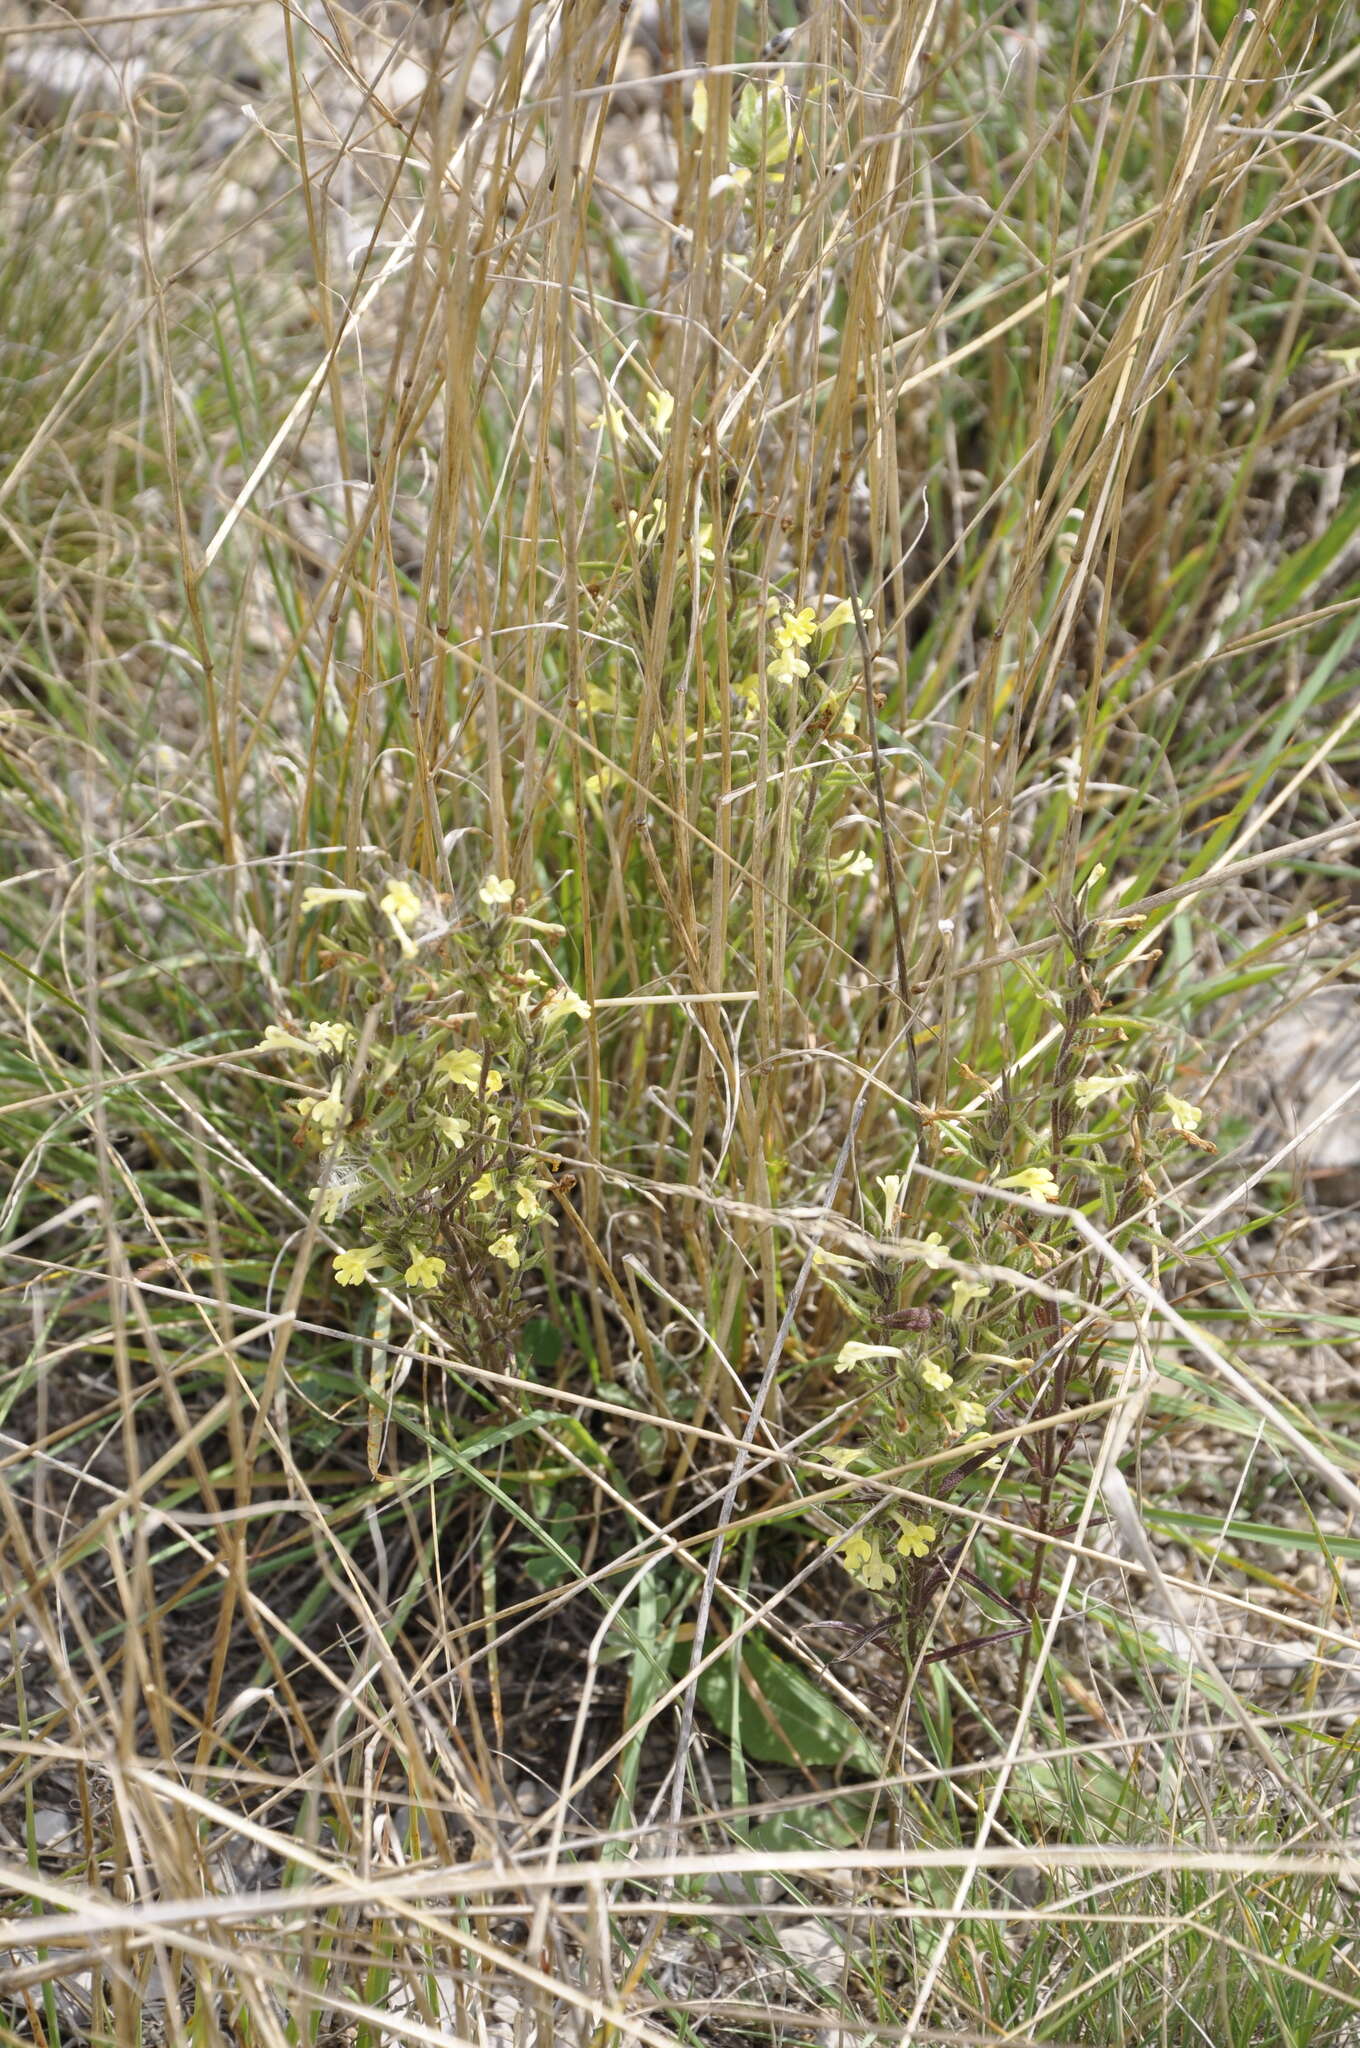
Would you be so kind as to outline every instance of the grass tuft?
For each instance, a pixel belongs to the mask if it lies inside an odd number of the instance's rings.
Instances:
[[[1356,1521],[1353,1087],[1360,581],[1355,7],[1182,5],[808,11],[560,8],[59,10],[0,17],[0,1066],[5,1282],[0,1417],[1,2040],[248,2048],[903,2042],[1338,2048],[1360,2040],[1355,1910]],[[1324,1015],[1340,1039],[1328,1093],[1278,1050]]]

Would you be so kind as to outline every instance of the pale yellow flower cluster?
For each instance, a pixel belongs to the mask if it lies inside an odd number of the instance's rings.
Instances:
[[[432,1136],[457,1155],[476,1140],[506,1147],[505,1114],[490,1103],[512,1086],[512,1075],[491,1060],[488,1049],[466,1044],[439,1055],[399,1038],[371,1045],[368,1081],[380,1097],[404,1092],[427,1151]],[[359,1084],[341,1065],[354,1046],[355,1032],[346,1022],[322,1019],[306,1025],[270,1025],[258,1051],[326,1060],[328,1084],[295,1100],[294,1115],[325,1159],[314,1199],[319,1221],[331,1226],[357,1197],[401,1190],[412,1177],[410,1161],[399,1153],[377,1174],[365,1150],[346,1141],[347,1098]],[[357,1287],[385,1275],[423,1293],[441,1288],[449,1263],[426,1244],[407,1241],[407,1228],[419,1229],[419,1211],[412,1209],[408,1225],[387,1205],[383,1239],[336,1251],[331,1268],[341,1287]],[[522,1265],[525,1227],[552,1221],[543,1198],[552,1181],[536,1176],[525,1162],[513,1173],[482,1172],[462,1198],[489,1216],[487,1253],[513,1271]],[[409,960],[421,944],[459,927],[440,924],[414,882],[397,874],[371,892],[334,885],[308,888],[301,899],[304,913],[351,905],[365,910],[380,937],[386,927]],[[507,1003],[517,1000],[521,1013],[535,1025],[539,1042],[568,1022],[589,1020],[592,1006],[567,984],[506,962]],[[475,892],[482,916],[498,938],[506,926],[557,937],[564,928],[517,911],[517,881],[492,871],[485,874]],[[462,1090],[477,1100],[463,1115],[453,1112],[449,1090]],[[659,432],[668,424],[667,407],[659,402],[651,408]],[[428,1154],[439,1171],[438,1145]]]
[[[883,1551],[883,1539],[875,1530],[851,1536],[840,1553],[841,1561],[848,1572],[870,1591],[888,1590],[896,1583],[897,1569]],[[899,1533],[893,1548],[899,1557],[909,1560],[923,1560],[936,1540],[936,1528],[930,1523],[915,1524],[898,1516]]]
[[[820,619],[811,604],[792,610],[775,597],[769,599],[769,616],[773,624],[773,650],[767,665],[767,686],[770,692],[784,695],[811,672],[811,662],[803,657],[815,640],[819,643],[817,659],[824,659],[831,637],[855,616],[849,600],[837,599],[825,618]],[[760,677],[752,673],[733,686],[745,700],[749,712],[759,708]],[[864,620],[872,620],[872,612],[863,612]]]

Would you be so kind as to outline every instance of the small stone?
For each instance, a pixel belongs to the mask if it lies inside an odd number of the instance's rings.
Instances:
[[[833,1931],[819,1921],[809,1920],[789,1924],[778,1929],[779,1944],[798,1973],[811,1977],[825,1988],[834,1989],[841,1984],[847,1964],[847,1953],[843,1944]]]
[[[42,1851],[48,1851],[67,1844],[74,1839],[75,1830],[72,1817],[64,1810],[53,1808],[37,1808],[33,1817],[33,1833],[37,1847]]]
[[[1295,1136],[1300,1138],[1291,1158],[1324,1201],[1346,1203],[1360,1195],[1360,1007],[1360,988],[1344,986],[1319,990],[1303,998],[1264,1033],[1263,1053],[1279,1125],[1262,1135],[1272,1151]]]

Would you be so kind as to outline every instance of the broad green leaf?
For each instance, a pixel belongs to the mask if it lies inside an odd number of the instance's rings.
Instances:
[[[795,1766],[831,1768],[853,1763],[871,1771],[875,1766],[872,1750],[855,1725],[801,1668],[776,1654],[757,1632],[750,1633],[731,1654],[715,1663],[699,1680],[699,1701],[724,1734],[735,1727],[745,1753],[760,1761]],[[741,1692],[737,1715],[733,1715],[733,1678],[738,1649],[740,1654]]]
[[[859,1794],[849,1798],[811,1802],[773,1814],[759,1824],[752,1832],[752,1844],[771,1853],[804,1850],[811,1846],[822,1848],[845,1848],[861,1842],[870,1823],[873,1809],[869,1794]]]

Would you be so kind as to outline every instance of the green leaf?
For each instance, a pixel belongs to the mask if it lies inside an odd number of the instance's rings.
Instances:
[[[520,1333],[521,1354],[542,1373],[551,1373],[560,1359],[564,1346],[563,1334],[554,1323],[545,1317],[533,1317],[526,1321]]]
[[[876,1768],[872,1750],[853,1722],[802,1669],[776,1654],[760,1634],[753,1631],[728,1655],[709,1668],[700,1678],[698,1691],[701,1705],[724,1734],[734,1730],[746,1754],[760,1761],[791,1766],[831,1768],[853,1763],[871,1771]],[[737,1715],[733,1713],[734,1668],[739,1662],[741,1690]],[[687,1644],[681,1650],[677,1673],[681,1676],[689,1654]]]
[[[752,1845],[771,1853],[805,1850],[810,1847],[829,1848],[850,1847],[862,1841],[872,1820],[873,1804],[868,1794],[860,1794],[847,1799],[812,1802],[772,1814],[753,1830]]]

